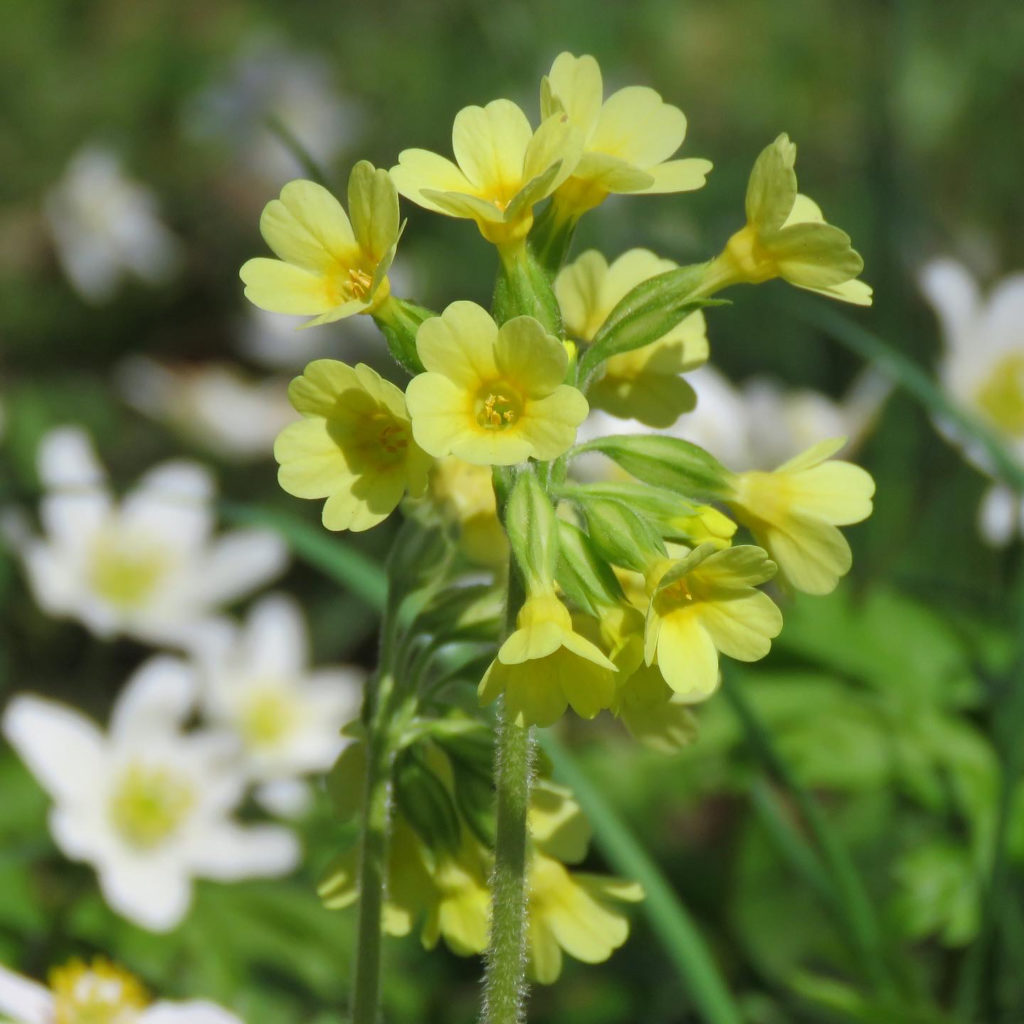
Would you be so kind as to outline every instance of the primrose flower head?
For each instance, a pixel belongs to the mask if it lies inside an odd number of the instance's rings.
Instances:
[[[870,475],[859,466],[829,458],[844,445],[844,438],[819,443],[771,472],[750,471],[734,476],[732,494],[725,499],[739,521],[750,529],[757,541],[765,547],[778,564],[781,578],[798,590],[812,594],[827,594],[835,588],[839,579],[849,571],[852,561],[849,545],[837,527],[862,521],[870,515],[875,485]]]
[[[796,147],[784,132],[759,155],[750,176],[746,197],[747,224],[730,238],[724,251],[710,264],[706,288],[716,290],[738,283],[759,283],[779,277],[796,286],[858,305],[871,305],[872,291],[868,285],[855,279],[863,268],[863,260],[852,247],[849,235],[826,222],[819,207],[810,198],[798,193],[795,169]]]
[[[623,194],[675,193],[701,188],[712,165],[705,159],[669,159],[683,143],[687,120],[680,109],[665,103],[655,90],[638,85],[620,89],[603,102],[603,80],[598,62],[590,55],[577,57],[565,51],[556,58],[541,87],[541,111],[545,118],[562,111],[584,139],[583,153],[571,175],[557,190],[553,199],[565,213],[575,217],[601,204],[610,193]]]
[[[588,395],[592,406],[622,418],[634,418],[650,427],[670,427],[682,413],[693,409],[697,399],[692,387],[679,375],[706,363],[709,352],[704,315],[698,310],[651,344],[611,356],[603,365],[603,375],[592,385]],[[554,287],[567,330],[583,342],[591,342],[614,308],[635,285],[676,268],[676,264],[644,249],[632,249],[618,257],[611,265],[596,250],[589,250],[558,274]]]
[[[581,152],[582,137],[562,112],[551,113],[534,132],[525,114],[514,102],[499,98],[482,107],[469,105],[455,116],[452,140],[456,163],[424,149],[404,149],[390,173],[400,194],[424,208],[458,218],[473,219],[487,240],[499,246],[525,239],[533,223],[533,206],[551,194],[572,173]]]
[[[581,717],[592,718],[602,709],[608,707],[614,695],[616,666],[594,643],[574,631],[570,612],[554,593],[541,591],[528,597],[517,616],[517,628],[502,645],[480,683],[479,694],[483,703],[490,703],[504,693],[507,710],[522,724],[547,726],[556,721],[570,704]]]
[[[406,395],[415,440],[423,449],[438,458],[450,454],[477,465],[512,465],[532,457],[545,461],[559,456],[573,444],[578,425],[586,418],[589,406],[579,390],[563,382],[568,368],[567,350],[532,317],[518,316],[499,327],[483,308],[467,300],[449,304],[441,316],[424,321],[417,334],[417,350],[426,371],[409,382]]]
[[[280,465],[279,482],[285,491],[302,498],[326,498],[322,521],[328,529],[362,531],[377,525],[392,512],[407,491],[417,497],[425,491],[431,460],[415,441],[402,392],[363,363],[353,368],[339,361],[323,359],[309,363],[304,374],[293,380],[288,393],[295,408],[307,418],[285,428],[275,443],[274,454]]]
[[[656,662],[666,682],[675,693],[692,702],[706,699],[717,687],[719,679],[718,652],[738,660],[757,661],[768,653],[771,641],[782,629],[782,615],[770,598],[754,587],[775,575],[776,566],[759,547],[741,546],[716,551],[712,544],[700,545],[679,561],[653,565],[648,579],[652,594],[646,623],[645,660],[649,666]]]
[[[387,171],[374,169],[367,161],[359,161],[350,174],[348,189],[349,215],[329,191],[313,181],[295,180],[282,187],[280,198],[267,203],[260,220],[261,234],[279,259],[255,258],[246,262],[240,270],[247,298],[260,308],[273,312],[312,316],[309,325],[331,322],[359,313],[373,313],[389,295],[388,270],[393,259],[401,231],[397,194]]]

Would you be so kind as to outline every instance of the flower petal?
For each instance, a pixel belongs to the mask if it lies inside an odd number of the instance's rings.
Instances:
[[[459,111],[454,120],[452,140],[455,159],[478,195],[509,201],[519,189],[524,181],[524,159],[533,134],[527,117],[515,103],[504,98],[489,102],[486,107],[470,106]]]
[[[116,742],[144,743],[145,736],[157,737],[177,733],[191,712],[198,694],[197,679],[193,669],[186,661],[167,655],[155,655],[144,662],[132,675],[121,694],[112,712],[110,731],[112,739]]]
[[[717,688],[719,680],[718,655],[710,636],[703,628],[695,615],[687,611],[671,613],[662,619],[657,642],[657,662],[666,681],[673,690],[688,699],[696,701],[705,699]]]
[[[248,260],[242,267],[239,274],[246,287],[244,293],[246,298],[255,305],[270,312],[307,315],[321,314],[333,308],[334,304],[328,296],[325,279],[321,275],[279,260],[260,257]]]
[[[457,301],[450,304],[439,317],[433,317],[422,324],[417,333],[417,351],[426,370],[442,374],[457,385],[474,391],[484,382],[494,379],[498,372],[494,354],[495,344],[498,338],[498,328],[491,316],[478,304],[468,301]]]
[[[595,129],[587,145],[588,149],[615,155],[636,166],[645,169],[667,160],[682,145],[686,130],[686,119],[681,110],[664,102],[655,90],[642,86],[630,86],[613,93],[604,104]]]
[[[280,199],[271,201],[264,209],[260,222],[260,231],[269,246],[282,261],[320,275],[338,261],[352,266],[358,261],[359,251],[348,217],[338,200],[324,187],[312,181],[297,180],[288,183],[281,190]]]
[[[568,365],[568,355],[558,339],[548,334],[537,320],[528,316],[517,316],[501,326],[494,349],[494,357],[498,373],[513,382],[526,397],[539,399],[551,394],[564,380]]]

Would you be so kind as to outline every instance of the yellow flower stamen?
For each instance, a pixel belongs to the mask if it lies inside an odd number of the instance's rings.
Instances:
[[[191,784],[178,774],[163,767],[133,761],[125,769],[113,793],[110,806],[110,814],[116,829],[130,845],[145,850],[159,845],[177,830],[194,806],[196,794]]]
[[[1024,354],[1008,354],[996,364],[977,393],[977,405],[983,413],[997,428],[1015,437],[1024,436]]]
[[[49,980],[54,999],[53,1024],[134,1024],[149,1001],[144,988],[133,975],[101,958],[95,958],[90,965],[75,959],[64,966],[51,971]]]
[[[96,539],[92,548],[89,569],[90,582],[95,592],[110,603],[124,609],[140,606],[144,603],[168,567],[166,553],[150,541],[104,530]]]
[[[479,407],[477,414],[477,422],[486,429],[502,429],[516,422],[522,414],[523,403],[514,390],[506,385],[501,385],[493,391],[490,387],[484,388],[482,394],[487,395],[478,399]]]

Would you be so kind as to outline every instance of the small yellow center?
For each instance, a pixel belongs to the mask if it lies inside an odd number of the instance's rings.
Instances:
[[[53,1024],[132,1024],[139,1020],[149,1000],[144,989],[134,976],[101,958],[95,958],[89,966],[78,959],[51,971],[49,982],[54,999]]]
[[[294,700],[281,687],[265,686],[254,691],[245,703],[240,716],[240,728],[243,740],[249,748],[263,748],[274,747],[293,730],[297,718]]]
[[[144,604],[169,567],[167,552],[151,538],[138,538],[105,530],[93,544],[88,572],[93,590],[111,604],[123,609],[138,607]]]
[[[115,828],[130,845],[144,850],[156,847],[174,833],[193,808],[196,795],[192,785],[179,774],[162,767],[133,761],[126,767],[112,795],[110,813]]]
[[[348,291],[352,298],[362,298],[366,296],[372,284],[372,276],[362,269],[356,268],[350,268],[348,271]]]
[[[482,388],[478,394],[475,405],[476,419],[480,426],[488,430],[502,430],[516,423],[523,413],[523,401],[516,389],[504,382],[494,382]]]
[[[997,364],[978,391],[976,401],[983,414],[1001,431],[1014,437],[1024,437],[1024,353],[1014,353],[1006,356]]]

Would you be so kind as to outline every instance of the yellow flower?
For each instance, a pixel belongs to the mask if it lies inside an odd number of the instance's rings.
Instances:
[[[469,106],[457,113],[451,135],[456,163],[424,149],[404,149],[390,172],[400,194],[428,210],[475,221],[484,237],[498,246],[525,238],[533,222],[532,206],[551,194],[572,172],[581,151],[581,137],[561,112],[546,118],[535,133],[522,109],[507,99],[498,99],[483,107]]]
[[[729,547],[738,525],[727,516],[712,506],[704,505],[696,508],[691,514],[676,517],[670,521],[670,525],[694,547],[700,544],[709,543],[718,548]]]
[[[459,544],[466,557],[473,563],[486,566],[505,566],[508,561],[508,542],[498,517],[491,470],[487,467],[466,462],[453,456],[447,456],[435,461],[430,480],[430,495],[445,516],[457,523],[459,530]]]
[[[568,357],[563,345],[531,317],[519,316],[498,327],[484,308],[466,300],[450,304],[443,314],[424,322],[417,335],[417,351],[426,370],[409,383],[406,395],[416,441],[424,450],[438,457],[450,454],[477,465],[511,465],[532,458],[551,460],[571,447],[577,430],[590,408],[578,389],[562,383],[568,369]]]
[[[645,660],[649,666],[656,661],[667,684],[690,702],[707,698],[719,684],[718,652],[741,661],[755,661],[765,656],[782,626],[782,615],[769,597],[753,587],[773,577],[777,567],[760,548],[747,545],[716,551],[710,543],[699,546],[678,562],[667,561],[651,568],[650,579],[652,594],[646,623]]]
[[[643,898],[643,891],[639,884],[612,877],[567,871],[561,862],[535,851],[529,867],[528,939],[531,973],[540,984],[552,984],[561,973],[562,951],[585,963],[604,962],[628,938],[629,924],[625,915],[612,905],[613,901],[637,901]]]
[[[614,698],[616,667],[594,644],[573,630],[570,613],[553,592],[541,592],[527,598],[517,617],[517,628],[502,645],[480,683],[479,694],[482,702],[489,703],[504,694],[507,709],[520,724],[547,726],[556,721],[570,704],[581,717],[592,718]]]
[[[778,564],[781,577],[796,589],[812,594],[825,594],[832,591],[851,566],[852,558],[849,545],[837,527],[859,522],[870,516],[875,485],[870,475],[859,466],[828,458],[843,446],[845,438],[819,443],[771,472],[748,472],[737,474],[733,482],[733,493],[726,501],[741,523],[749,528],[758,542],[764,546]]]
[[[278,437],[273,451],[280,465],[279,482],[284,490],[301,498],[327,498],[323,511],[323,523],[328,529],[362,531],[377,525],[393,511],[406,491],[417,497],[424,493],[431,460],[414,441],[402,391],[362,363],[353,368],[339,361],[324,359],[311,362],[289,388],[290,400],[305,419],[287,426]]]
[[[725,249],[710,265],[703,289],[709,293],[736,283],[760,283],[779,276],[794,285],[854,304],[871,305],[872,289],[863,282],[854,280],[863,268],[863,260],[851,246],[851,240],[845,232],[826,223],[820,209],[811,199],[798,193],[795,170],[796,147],[784,132],[759,155],[750,176],[746,198],[747,225],[731,237]]]
[[[280,198],[267,204],[260,219],[261,234],[279,259],[255,258],[246,262],[240,270],[247,298],[260,308],[274,312],[314,316],[309,325],[331,322],[359,313],[371,313],[390,295],[386,274],[394,256],[401,231],[397,193],[386,171],[374,169],[369,162],[359,161],[349,177],[348,197],[351,220],[335,197],[319,184],[304,180],[291,181],[282,188]]]
[[[589,54],[578,58],[565,51],[557,57],[541,86],[541,111],[545,118],[563,110],[571,123],[578,128],[585,140],[583,154],[569,179],[555,192],[555,202],[574,217],[597,206],[611,193],[676,193],[702,187],[712,164],[704,159],[669,159],[683,144],[687,121],[681,110],[663,102],[661,96],[650,87],[634,86],[620,89],[603,102],[603,80],[597,61]]]
[[[704,315],[698,310],[659,339],[638,349],[613,356],[605,362],[603,376],[590,387],[589,398],[591,405],[623,418],[635,418],[652,427],[670,427],[681,414],[694,408],[696,397],[690,385],[678,375],[705,363],[709,354]],[[633,287],[657,275],[675,269],[675,264],[643,249],[633,249],[620,256],[609,266],[600,252],[589,250],[560,272],[555,281],[555,290],[567,330],[584,342],[591,342],[611,311]]]

